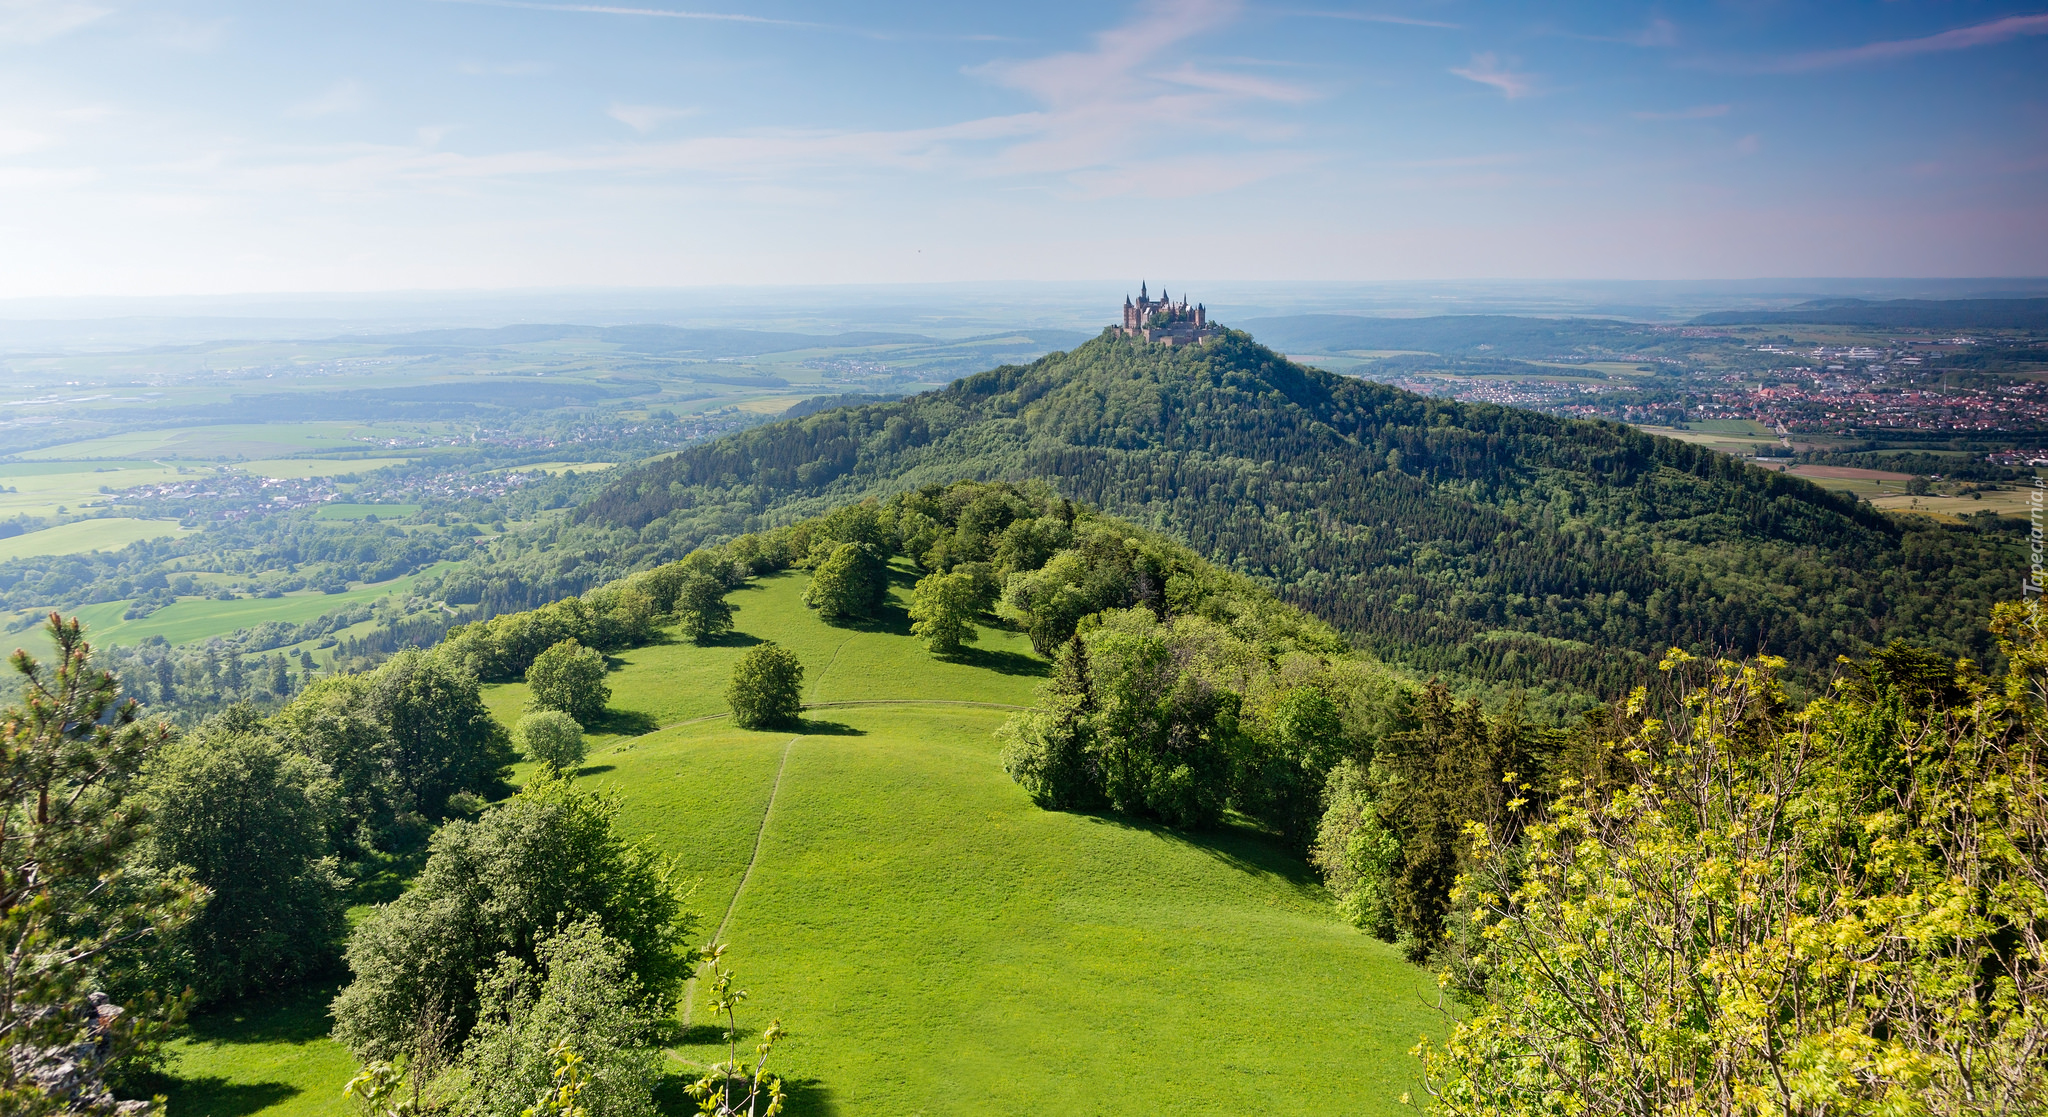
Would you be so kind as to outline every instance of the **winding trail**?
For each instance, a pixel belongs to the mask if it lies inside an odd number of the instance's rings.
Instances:
[[[794,746],[805,735],[799,734],[786,742],[748,861],[719,925],[711,939],[713,946],[721,942],[758,859],[766,829],[773,812],[790,754]],[[686,984],[684,995],[685,1004],[682,1025],[686,1029],[691,1025],[694,1013],[694,996],[697,980],[694,976]]]

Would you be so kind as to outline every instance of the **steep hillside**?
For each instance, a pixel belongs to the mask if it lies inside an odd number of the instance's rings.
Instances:
[[[1046,478],[1064,494],[1176,535],[1216,560],[1268,582],[1384,659],[1499,683],[1610,696],[1641,677],[1666,646],[1785,654],[1808,680],[1830,671],[1834,657],[1900,635],[1983,657],[1982,616],[2024,564],[2009,532],[1895,520],[1804,481],[1620,426],[1436,399],[1303,367],[1234,332],[1195,350],[1171,350],[1107,335],[1025,366],[1005,366],[911,399],[838,409],[733,435],[635,470],[582,507],[577,516],[673,550],[856,498],[964,478]]]

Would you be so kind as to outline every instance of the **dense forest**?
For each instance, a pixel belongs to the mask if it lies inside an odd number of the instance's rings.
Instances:
[[[2017,532],[1987,516],[1965,526],[1888,517],[1854,499],[1696,447],[1615,425],[1425,397],[1300,366],[1235,331],[1197,350],[1170,350],[1108,335],[1025,366],[1005,366],[909,399],[837,409],[740,433],[631,471],[576,510],[581,530],[633,535],[648,552],[679,551],[858,498],[966,478],[1045,478],[1064,495],[1171,534],[1340,628],[1364,651],[1415,669],[1506,688],[1612,697],[1642,679],[1664,648],[1786,656],[1793,685],[1812,685],[1837,659],[1904,636],[1961,656],[1996,657],[1982,623],[2022,562]]]

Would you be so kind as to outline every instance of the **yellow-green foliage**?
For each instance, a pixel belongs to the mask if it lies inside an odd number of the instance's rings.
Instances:
[[[1514,851],[1475,826],[1476,865],[1456,894],[1481,930],[1485,1001],[1441,1046],[1421,1046],[1438,1112],[1449,1114],[1979,1114],[2037,1112],[2048,1092],[2048,859],[2048,714],[2048,634],[2036,609],[2008,604],[1993,623],[2012,667],[2002,679],[1981,679],[1965,661],[1933,678],[1909,648],[1866,666],[1862,680],[1792,715],[1773,676],[1780,662],[1700,664],[1675,651],[1665,661],[1681,696],[1669,721],[1649,717],[1639,690],[1609,746],[1611,780],[1572,781]]]

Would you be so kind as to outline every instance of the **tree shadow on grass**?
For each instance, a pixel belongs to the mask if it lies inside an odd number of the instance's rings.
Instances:
[[[612,708],[607,708],[601,716],[584,729],[594,735],[638,736],[652,732],[660,727],[658,720],[644,712]]]
[[[579,777],[608,773],[615,770],[616,765],[606,764],[582,766],[576,769],[573,774]]]
[[[355,878],[348,890],[348,903],[352,905],[372,905],[386,903],[397,898],[424,864],[428,853],[423,840],[416,849],[394,854],[378,854],[354,873]]]
[[[783,1113],[795,1117],[837,1117],[840,1111],[828,1088],[819,1079],[783,1077],[782,1081],[785,1095]],[[663,1075],[653,1092],[656,1111],[666,1117],[683,1117],[700,1112],[697,1102],[688,1094],[687,1087],[698,1079],[698,1074],[671,1074]],[[751,1048],[744,1048],[743,1053],[751,1059]],[[772,1058],[769,1069],[772,1074],[775,1068]]]
[[[729,631],[699,642],[677,640],[676,643],[694,643],[695,646],[702,647],[746,648],[763,643],[763,639],[740,631]]]
[[[238,1044],[283,1042],[297,1044],[317,1042],[327,1038],[332,1026],[328,1008],[345,980],[337,975],[279,992],[259,993],[239,1001],[193,1014],[188,1021],[189,1034],[195,1042]]]
[[[799,721],[798,728],[805,736],[865,736],[865,731],[840,722],[804,718]]]
[[[1098,824],[1152,834],[1170,842],[1197,850],[1215,860],[1247,874],[1278,879],[1296,887],[1313,887],[1321,882],[1307,861],[1280,844],[1270,835],[1244,822],[1228,820],[1219,828],[1206,831],[1190,831],[1171,828],[1154,822],[1122,816],[1108,811],[1072,812]]]
[[[1002,650],[992,651],[965,644],[959,652],[949,658],[953,662],[989,670],[1006,675],[1041,677],[1047,675],[1049,666],[1045,661],[1017,652]]]
[[[168,1112],[188,1117],[248,1117],[295,1097],[303,1092],[299,1087],[287,1083],[271,1082],[233,1084],[220,1077],[186,1078],[157,1078],[148,1084],[151,1090],[166,1095]]]

